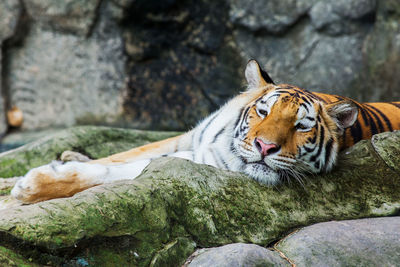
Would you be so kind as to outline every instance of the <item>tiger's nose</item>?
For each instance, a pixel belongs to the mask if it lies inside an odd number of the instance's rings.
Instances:
[[[267,144],[262,141],[261,139],[257,138],[256,137],[254,142],[256,147],[263,157],[273,154],[279,151],[280,147],[280,146],[277,145],[272,143]]]

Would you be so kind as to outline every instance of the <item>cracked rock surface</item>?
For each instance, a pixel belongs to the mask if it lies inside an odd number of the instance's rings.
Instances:
[[[25,118],[22,128],[33,130],[48,127],[94,123],[147,129],[182,130],[190,128],[200,119],[214,110],[233,95],[244,89],[243,69],[249,58],[257,58],[275,81],[295,84],[306,89],[348,96],[360,101],[394,100],[400,98],[400,43],[398,39],[400,32],[400,3],[396,0],[379,1],[373,0],[269,0],[177,1],[83,0],[44,1],[38,0],[5,0],[0,3],[1,90],[0,111],[0,134],[6,131],[5,111],[15,105],[22,110]]]
[[[290,260],[301,266],[307,266],[307,262],[320,263],[322,258],[331,257],[330,262],[352,263],[354,259],[339,258],[336,253],[348,252],[349,257],[368,247],[374,246],[374,251],[368,250],[371,255],[384,252],[392,258],[384,262],[389,264],[400,260],[398,252],[398,236],[387,236],[398,228],[398,217],[358,221],[342,221],[369,217],[392,216],[398,215],[400,204],[399,170],[390,166],[400,155],[400,131],[375,135],[373,145],[370,140],[360,142],[340,155],[338,166],[333,172],[323,175],[315,175],[306,179],[303,186],[297,183],[283,184],[278,187],[265,187],[239,173],[226,171],[176,158],[163,158],[153,161],[138,178],[94,187],[69,198],[52,200],[30,205],[11,207],[0,211],[0,260],[7,259],[13,262],[25,261],[27,265],[56,265],[73,266],[85,264],[100,266],[116,264],[127,266],[180,266],[198,248],[218,247],[233,243],[250,243],[276,251],[271,254],[258,246],[252,253],[242,246],[239,250],[264,259],[269,258],[285,264]],[[144,132],[98,127],[78,127],[0,155],[0,166],[8,171],[0,176],[16,176],[25,163],[26,169],[45,163],[61,154],[64,150],[76,150],[95,158],[133,146],[167,137],[167,133]],[[193,264],[202,261],[200,253],[199,258],[191,257]],[[229,247],[227,254],[238,251],[237,247]],[[298,232],[287,235],[300,228]]]

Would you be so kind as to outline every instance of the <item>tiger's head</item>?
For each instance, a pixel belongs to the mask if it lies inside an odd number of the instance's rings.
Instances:
[[[244,172],[260,182],[267,184],[275,184],[281,180],[293,177],[301,181],[301,177],[306,173],[316,173],[330,170],[335,162],[339,147],[339,138],[343,133],[345,128],[350,127],[357,119],[358,109],[350,99],[346,99],[330,103],[325,102],[318,95],[296,87],[285,84],[275,85],[255,60],[250,60],[246,68],[245,74],[248,84],[248,90],[244,93],[251,95],[251,100],[243,109],[234,130],[234,140],[231,147],[239,156],[245,164]]]

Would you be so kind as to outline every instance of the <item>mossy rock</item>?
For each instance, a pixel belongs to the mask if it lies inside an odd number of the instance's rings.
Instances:
[[[274,187],[263,186],[241,174],[194,163],[183,159],[163,158],[153,161],[137,179],[117,182],[92,188],[69,198],[52,200],[36,204],[1,211],[0,224],[0,242],[23,257],[39,264],[78,266],[88,264],[94,266],[108,266],[113,263],[128,266],[180,266],[196,247],[209,247],[238,242],[251,243],[266,246],[294,229],[318,222],[392,215],[396,214],[400,205],[400,173],[385,163],[393,161],[392,156],[400,153],[400,132],[386,133],[391,138],[381,138],[372,145],[370,141],[363,141],[341,154],[337,169],[328,174],[311,176],[305,179],[303,186],[295,182]],[[393,151],[379,155],[377,147],[384,146]],[[85,152],[82,147],[74,146],[72,140],[69,145]],[[55,156],[61,153],[57,149],[52,150]],[[386,155],[391,156],[390,161],[386,161]],[[390,146],[384,142],[392,142]],[[41,150],[39,144],[36,149]]]

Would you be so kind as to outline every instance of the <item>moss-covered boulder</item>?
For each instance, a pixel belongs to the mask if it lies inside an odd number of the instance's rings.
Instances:
[[[182,159],[162,158],[152,162],[136,180],[122,181],[95,187],[65,199],[58,199],[0,211],[0,243],[10,251],[37,264],[76,266],[109,266],[114,264],[120,266],[179,266],[198,247],[209,247],[238,242],[251,243],[266,246],[296,228],[318,222],[380,216],[395,215],[400,205],[400,172],[391,165],[400,155],[400,132],[379,134],[373,141],[363,141],[341,155],[337,168],[330,174],[309,176],[304,182],[304,186],[295,182],[274,187],[265,187],[238,173],[220,170],[210,166],[196,164]],[[79,139],[86,139],[92,148],[96,142],[94,135],[90,138],[72,134],[68,147],[50,149],[50,142],[58,143],[53,138],[28,149],[39,151],[52,151],[54,157],[67,149],[77,150],[95,157],[84,148],[74,144]],[[20,158],[19,154],[29,153],[26,147],[3,156]],[[128,131],[116,130],[116,135],[123,137]],[[99,144],[107,143],[107,137],[99,137]],[[64,135],[67,141],[70,132]]]

